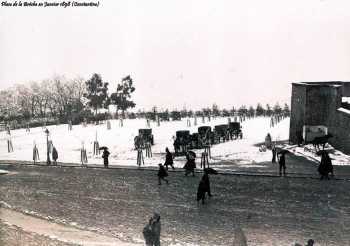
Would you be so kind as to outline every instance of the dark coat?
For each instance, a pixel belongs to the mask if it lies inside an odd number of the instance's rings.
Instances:
[[[109,155],[110,155],[110,152],[108,150],[104,150],[102,156],[103,159],[108,159]]]
[[[191,171],[193,171],[196,167],[195,161],[193,160],[188,160],[185,165],[184,168],[185,169]]]
[[[206,173],[205,173],[202,178],[203,183],[204,181],[204,186],[203,186],[205,190],[205,192],[209,192],[210,190],[210,184],[209,175]]]
[[[104,164],[107,165],[108,165],[108,158],[110,154],[110,152],[108,150],[104,150],[102,156],[102,157],[104,160]]]
[[[171,153],[169,152],[167,152],[166,155],[165,165],[173,165],[173,157]]]
[[[168,174],[165,168],[163,167],[165,166],[159,166],[158,175],[158,177],[163,178],[168,176]]]
[[[186,157],[187,161],[185,165],[184,164],[184,169],[188,170],[189,171],[193,171],[196,167],[195,161],[195,157],[191,156],[193,155],[187,154]]]
[[[329,173],[333,173],[333,166],[330,158],[328,154],[327,153],[323,153],[321,158],[321,162],[318,168],[318,173],[319,171],[320,175],[328,175]]]
[[[202,180],[204,179],[202,179],[199,184],[197,192],[197,201],[199,201],[205,198],[205,194],[207,190],[207,188],[205,182]]]
[[[55,147],[54,147],[52,151],[52,159],[56,161],[58,158],[58,153]]]

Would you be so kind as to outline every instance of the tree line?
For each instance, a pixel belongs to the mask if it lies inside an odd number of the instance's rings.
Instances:
[[[168,109],[159,111],[155,105],[150,111],[143,111],[139,110],[138,113],[133,113],[129,114],[131,118],[139,117],[148,119],[155,120],[157,116],[162,120],[168,120],[172,119],[179,120],[186,117],[224,117],[238,116],[257,117],[262,116],[269,117],[275,115],[282,115],[286,117],[290,116],[290,110],[289,105],[285,103],[282,108],[278,102],[272,106],[270,104],[266,104],[264,108],[261,103],[258,103],[256,107],[243,105],[239,107],[233,107],[229,109],[226,108],[220,109],[215,102],[211,107],[206,107],[199,110],[184,109],[180,110],[175,110],[169,111]]]
[[[85,120],[92,121],[109,119],[113,116],[127,118],[144,118],[155,120],[158,118],[161,120],[178,120],[185,117],[206,117],[211,116],[216,117],[220,116],[227,117],[237,115],[244,115],[249,117],[260,116],[270,116],[276,114],[282,114],[289,117],[290,112],[288,104],[284,104],[283,108],[277,103],[273,106],[267,104],[264,106],[259,102],[256,107],[243,105],[239,107],[233,107],[229,109],[220,109],[215,102],[211,107],[205,107],[200,110],[196,110],[186,109],[169,111],[168,109],[158,110],[155,105],[150,111],[127,112],[127,110],[136,106],[135,102],[132,99],[132,94],[135,90],[131,76],[129,75],[123,78],[117,84],[115,92],[109,90],[110,83],[103,80],[101,75],[94,73],[88,81],[80,77],[69,79],[63,76],[56,76],[51,79],[44,80],[40,82],[33,82],[26,84],[16,85],[8,89],[0,91],[0,121],[10,122],[15,121],[21,124],[30,122],[32,126],[38,126],[44,123],[66,123],[70,121],[74,124],[80,123]],[[115,111],[111,112],[108,110],[110,105],[114,105]],[[106,109],[102,114],[100,109]]]
[[[102,108],[106,109],[111,105],[115,105],[116,110],[123,114],[129,108],[135,107],[136,104],[131,100],[131,95],[135,90],[131,76],[129,75],[123,78],[117,85],[117,89],[113,92],[109,93],[108,89],[110,83],[103,81],[101,75],[94,73],[90,79],[86,80],[80,77],[68,79],[63,76],[56,76],[51,79],[44,80],[40,82],[31,82],[27,84],[16,85],[8,89],[0,91],[0,121],[10,122],[9,121],[25,122],[34,121],[38,119],[45,122],[54,121],[61,123],[65,123],[72,121],[78,123],[87,118],[97,118],[102,115],[97,112]],[[108,113],[103,113],[102,116],[108,115]]]

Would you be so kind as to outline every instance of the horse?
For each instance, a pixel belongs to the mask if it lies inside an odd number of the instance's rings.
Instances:
[[[319,151],[320,149],[320,147],[318,146],[322,145],[324,151],[325,146],[328,142],[329,138],[333,137],[333,135],[331,134],[326,134],[326,135],[319,137],[315,137],[311,142],[315,148],[315,151],[317,151],[317,147]]]

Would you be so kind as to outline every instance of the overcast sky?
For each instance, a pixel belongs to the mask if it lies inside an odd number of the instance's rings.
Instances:
[[[99,73],[105,81],[115,84],[120,81],[122,77],[130,74],[134,80],[136,90],[134,97],[138,107],[147,109],[155,105],[165,108],[178,108],[189,107],[200,108],[216,103],[222,108],[247,104],[283,102],[290,102],[291,82],[304,81],[350,80],[350,0],[320,0],[230,0],[226,1],[184,0],[169,1],[165,0],[104,0],[99,7],[53,8],[8,8],[0,7],[0,89],[6,88],[16,83],[24,83],[28,81],[38,81],[58,75],[64,75],[69,78],[81,76],[87,79],[94,73]]]

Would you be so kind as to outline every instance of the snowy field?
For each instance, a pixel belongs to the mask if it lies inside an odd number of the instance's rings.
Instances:
[[[74,125],[72,131],[68,131],[68,125],[59,125],[47,126],[50,133],[49,138],[58,151],[59,157],[58,161],[66,163],[80,163],[80,150],[84,144],[87,151],[88,161],[88,165],[93,164],[102,165],[102,160],[101,155],[97,156],[93,156],[93,146],[96,136],[100,146],[108,146],[110,153],[110,165],[136,166],[137,153],[134,148],[133,138],[138,134],[138,129],[142,128],[146,128],[146,122],[143,118],[134,120],[125,120],[123,128],[119,126],[119,121],[115,120],[111,120],[111,129],[108,130],[106,124],[96,125],[88,125],[84,127],[81,125]],[[260,152],[257,144],[263,143],[267,133],[270,133],[273,141],[280,141],[287,140],[289,136],[289,117],[283,120],[273,128],[270,128],[270,118],[266,117],[259,117],[242,122],[243,139],[235,140],[218,144],[212,146],[211,152],[212,156],[211,163],[223,161],[230,161],[235,163],[235,165],[248,165],[252,167],[254,163],[267,161],[271,160],[271,151]],[[11,153],[7,153],[7,139],[10,137],[4,132],[0,132],[0,160],[10,160],[33,161],[33,147],[35,143],[39,151],[40,161],[45,162],[46,158],[46,135],[42,127],[32,128],[29,133],[22,129],[11,131],[11,138],[14,151]],[[151,126],[155,144],[152,148],[153,158],[145,158],[145,166],[157,166],[158,163],[164,163],[166,146],[173,152],[173,138],[177,130],[190,130],[191,133],[196,132],[199,126],[208,125],[213,126],[221,124],[227,124],[229,118],[216,118],[201,124],[194,126],[194,119],[190,119],[192,127],[186,127],[187,118],[180,121],[161,122],[159,127],[155,122],[151,122]],[[311,160],[316,161],[320,159],[313,153],[303,148],[285,145],[284,147],[289,149],[298,155],[305,155]],[[349,157],[336,150],[331,156],[334,160],[334,165],[343,165],[349,163]],[[185,161],[185,157],[175,157],[175,167],[182,167]],[[194,150],[197,154],[197,163],[200,163],[200,154],[203,150]],[[312,145],[306,147],[312,150]],[[197,119],[200,124],[202,119]]]

